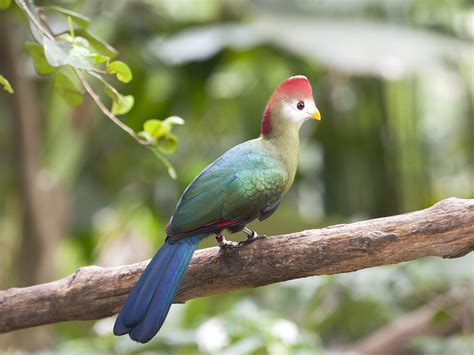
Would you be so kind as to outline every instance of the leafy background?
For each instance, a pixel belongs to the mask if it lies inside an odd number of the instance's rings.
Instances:
[[[174,182],[153,154],[108,121],[90,99],[73,109],[54,90],[55,81],[35,74],[32,58],[22,43],[32,39],[26,19],[15,5],[0,13],[0,73],[11,80],[13,67],[21,79],[13,95],[0,93],[0,288],[46,282],[66,275],[83,265],[115,266],[149,258],[163,241],[163,230],[181,192],[201,169],[231,146],[259,135],[259,122],[266,100],[278,83],[293,74],[305,74],[312,83],[323,121],[307,123],[302,130],[301,158],[296,183],[273,218],[254,226],[260,233],[277,234],[423,209],[446,197],[474,198],[474,76],[473,67],[474,7],[471,1],[452,0],[222,1],[214,0],[98,1],[37,1],[36,5],[60,5],[92,18],[88,29],[114,46],[134,74],[129,84],[110,80],[121,93],[134,96],[134,107],[121,119],[138,133],[146,121],[176,115],[184,118],[187,124],[173,128],[179,143],[177,152],[169,157],[179,176]],[[472,254],[456,260],[425,259],[341,275],[316,277],[201,299],[174,306],[162,331],[149,345],[141,346],[110,334],[114,318],[91,322],[69,322],[0,336],[0,350],[46,350],[62,353],[99,351],[120,353],[154,351],[177,353],[323,353],[351,347],[363,338],[422,307],[438,295],[472,285],[474,264]],[[398,351],[409,353],[442,353],[465,354],[473,351],[473,301],[467,299],[460,322],[450,309],[438,309],[432,323],[455,322],[451,330],[414,337]],[[59,18],[51,16],[51,27],[60,28]],[[214,245],[211,239],[200,247]]]

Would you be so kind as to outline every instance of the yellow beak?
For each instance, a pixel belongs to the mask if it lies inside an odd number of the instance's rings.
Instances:
[[[321,120],[321,116],[319,111],[315,111],[314,113],[311,113],[311,117],[316,120]]]

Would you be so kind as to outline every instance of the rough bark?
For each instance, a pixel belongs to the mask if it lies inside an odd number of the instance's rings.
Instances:
[[[397,263],[427,256],[437,256],[445,258],[459,257],[468,253],[474,249],[474,201],[449,198],[427,209],[406,214],[313,230],[309,230],[262,240],[230,250],[221,251],[217,247],[196,251],[175,302],[183,302],[193,298],[260,286],[292,279],[317,275],[343,273],[370,267]],[[28,327],[70,320],[87,320],[103,318],[112,315],[118,311],[130,290],[146,266],[148,261],[114,268],[104,268],[93,266],[81,268],[72,275],[58,281],[25,288],[14,288],[0,292],[0,333]]]

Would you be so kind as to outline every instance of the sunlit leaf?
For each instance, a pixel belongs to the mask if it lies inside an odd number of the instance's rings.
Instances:
[[[175,116],[171,116],[167,118],[163,121],[163,123],[171,126],[174,125],[184,125],[185,123],[184,119],[180,118],[182,117]]]
[[[77,82],[77,78],[71,68],[63,68],[54,75],[53,83],[56,91],[70,106],[78,106],[82,104],[83,100],[83,94],[79,87]]]
[[[178,140],[176,136],[172,133],[168,133],[168,134],[158,138],[156,142],[156,146],[158,147],[160,151],[166,154],[170,154],[176,151]]]
[[[56,6],[49,6],[51,7],[46,7],[46,9],[60,14],[67,17],[71,17],[71,18],[76,24],[82,28],[87,28],[90,22],[89,18],[83,15],[68,9]]]
[[[76,29],[76,35],[86,38],[88,40],[94,51],[102,55],[108,56],[112,59],[116,58],[118,54],[117,50],[110,45],[106,42],[87,31],[83,29]]]
[[[79,36],[75,36],[73,39],[73,43],[74,45],[86,48],[89,48],[89,42],[86,38]]]
[[[45,52],[43,46],[33,42],[27,42],[25,45],[33,60],[33,64],[36,72],[40,75],[49,75],[55,72],[57,69],[49,64],[45,56]]]
[[[125,95],[127,96],[122,96],[122,100],[114,100],[112,106],[111,112],[115,115],[122,115],[128,113],[132,108],[134,104],[134,97],[131,95]]]
[[[107,94],[113,101],[112,106],[111,112],[116,115],[122,115],[130,111],[134,104],[134,97],[130,95],[125,96],[121,94],[115,89],[109,85],[105,85],[104,90]]]
[[[68,60],[68,64],[76,68],[89,70],[94,69],[94,65],[93,65],[90,57],[95,54],[92,53],[86,48],[78,46],[72,46],[71,51],[70,49]]]
[[[52,41],[45,37],[43,39],[45,56],[49,64],[54,67],[58,67],[63,66],[68,64],[68,59],[69,53],[71,49],[71,44],[67,42],[61,41]]]
[[[154,119],[150,119],[145,122],[143,126],[145,132],[147,132],[153,139],[161,137],[169,133],[170,129],[170,127],[169,126],[164,124],[161,120]]]
[[[0,0],[0,10],[4,10],[9,8],[11,4],[11,0]]]
[[[74,37],[67,33],[61,35],[60,39],[64,41],[69,42],[72,44],[68,60],[72,62],[68,64],[74,65],[75,60],[77,63],[77,56],[80,57],[86,58],[86,61],[91,60],[94,64],[98,64],[108,62],[110,59],[110,57],[102,54],[91,52],[90,44],[89,40],[83,37],[79,36]],[[88,61],[87,64],[83,63],[79,63],[80,66],[92,64]]]
[[[6,78],[2,75],[0,75],[0,85],[3,85],[4,90],[13,95],[14,91],[12,87]]]
[[[122,82],[126,83],[130,82],[133,78],[132,73],[128,65],[121,61],[115,61],[111,63],[110,63],[107,68],[107,72],[111,74],[116,74],[118,80],[122,81]]]
[[[43,36],[43,43],[45,56],[49,64],[54,67],[59,67],[67,65],[70,65],[76,68],[90,70],[95,68],[88,57],[91,53],[86,48],[78,46],[73,46],[72,43],[61,41],[53,41]]]
[[[95,53],[93,53],[88,55],[88,58],[92,59],[95,65],[96,64],[105,63],[110,60],[110,57],[103,55]]]

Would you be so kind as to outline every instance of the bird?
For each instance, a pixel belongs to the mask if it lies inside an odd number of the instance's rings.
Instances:
[[[220,248],[231,249],[239,245],[235,242],[226,240],[223,234],[224,230],[234,233],[241,231],[248,236],[241,244],[246,244],[263,237],[245,226],[256,219],[261,221],[271,216],[278,207],[282,198],[291,187],[296,174],[299,151],[299,130],[303,123],[310,119],[320,120],[321,116],[314,101],[311,84],[305,76],[297,75],[284,80],[275,90],[266,104],[261,122],[261,133],[259,137],[242,143],[230,149],[199,173],[184,191],[167,226],[165,243],[151,260],[130,293],[115,322],[113,331],[116,336],[128,334],[131,339],[140,343],[146,343],[152,339],[162,327],[192,257],[200,241],[210,235],[214,235]]]

